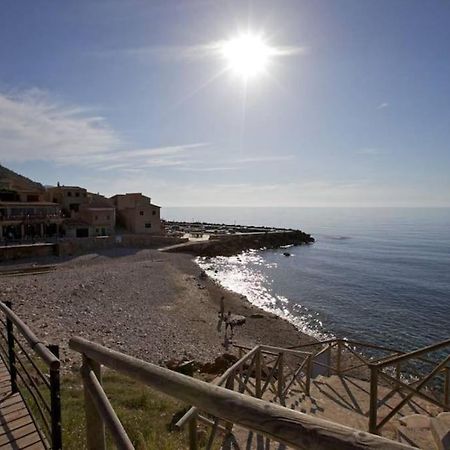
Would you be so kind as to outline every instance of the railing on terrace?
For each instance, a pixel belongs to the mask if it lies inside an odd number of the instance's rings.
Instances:
[[[32,213],[34,214],[16,214],[0,215],[0,222],[5,221],[22,221],[25,223],[28,221],[36,220],[55,219],[63,219],[63,216],[60,214]]]
[[[81,370],[85,392],[87,442],[89,450],[102,450],[106,449],[105,436],[105,423],[117,448],[126,450],[135,449],[102,388],[101,379],[101,365],[108,367],[195,407],[204,412],[222,420],[226,424],[222,427],[214,420],[217,431],[222,434],[225,441],[234,424],[294,448],[302,449],[331,450],[383,449],[388,450],[412,449],[413,448],[375,435],[366,433],[292,410],[224,387],[212,385],[109,349],[79,337],[71,339],[69,345],[71,349],[80,352],[83,358]],[[265,351],[261,348],[257,348],[246,354],[245,361],[256,358]],[[191,433],[190,449],[197,449],[196,434]],[[235,366],[227,371],[229,376],[235,369],[237,374],[241,367]],[[236,381],[236,377],[227,376],[227,380]],[[267,350],[273,353],[277,356],[277,351]],[[257,368],[257,362],[252,365]]]
[[[328,376],[334,373],[339,376],[352,374],[360,378],[370,380],[369,432],[374,433],[379,433],[382,427],[390,420],[414,397],[423,399],[447,411],[450,410],[450,339],[412,352],[402,352],[389,347],[382,346],[350,340],[338,339],[332,339],[324,341],[292,347],[296,349],[315,352],[312,357],[311,372],[313,376],[320,374]],[[382,420],[378,421],[378,410],[381,405],[378,398],[378,389],[380,385],[391,388],[389,395],[396,392],[401,393],[403,397],[399,402]],[[429,356],[434,354],[434,358]]]
[[[60,372],[59,349],[57,345],[45,346],[22,320],[12,311],[10,302],[0,302],[0,310],[2,314],[0,321],[4,327],[0,334],[0,356],[8,370],[10,375],[12,393],[20,392],[27,408],[36,424],[36,428],[46,448],[54,450],[60,450],[62,446],[61,425],[60,380]]]

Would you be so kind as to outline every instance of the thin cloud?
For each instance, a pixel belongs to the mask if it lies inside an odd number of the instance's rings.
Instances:
[[[283,156],[259,156],[241,158],[234,161],[237,163],[244,163],[265,162],[278,162],[289,161],[295,159],[295,155],[287,155]]]
[[[380,105],[378,105],[376,109],[379,110],[384,109],[388,107],[389,107],[389,103],[385,102],[381,103]]]
[[[91,154],[99,154],[118,149],[122,143],[119,137],[108,125],[102,117],[86,114],[86,111],[74,106],[65,106],[53,100],[46,93],[35,89],[20,93],[0,94],[0,156],[3,161],[23,162],[30,160],[51,160],[61,163],[74,156],[83,156]]]
[[[37,89],[32,89],[22,92],[0,93],[0,157],[3,162],[50,161],[60,165],[74,165],[92,168],[103,171],[121,170],[146,167],[172,167],[194,162],[193,153],[210,145],[205,142],[176,145],[134,149],[117,134],[108,124],[105,118],[94,114],[92,110],[74,105],[65,105],[52,99],[48,93]]]
[[[379,155],[384,152],[382,150],[378,148],[369,147],[367,148],[362,148],[356,151],[357,154],[361,155],[365,155],[372,156]]]
[[[203,172],[212,172],[223,171],[236,170],[239,168],[235,166],[213,166],[211,167],[180,167],[177,169],[182,171]]]

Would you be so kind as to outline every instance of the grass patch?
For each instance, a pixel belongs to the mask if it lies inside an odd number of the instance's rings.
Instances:
[[[139,450],[150,449],[173,450],[188,449],[188,443],[187,432],[170,431],[168,427],[174,414],[182,409],[185,405],[126,377],[114,372],[104,371],[103,380],[104,389],[133,444]],[[84,403],[84,396],[81,378],[78,374],[64,376],[61,385],[63,437],[63,445],[65,450],[79,450],[86,449],[86,437]],[[114,448],[111,438],[107,433],[108,446]]]

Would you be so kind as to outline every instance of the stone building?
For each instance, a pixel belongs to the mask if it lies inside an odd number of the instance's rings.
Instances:
[[[113,235],[115,230],[115,209],[111,201],[105,197],[98,194],[89,193],[87,189],[77,186],[65,186],[58,183],[57,186],[47,188],[47,199],[55,203],[60,204],[65,218],[63,224],[64,237],[75,237],[80,238],[85,237],[106,236]]]
[[[47,237],[56,236],[59,234],[62,217],[61,208],[59,204],[55,204],[46,200],[46,192],[44,186],[12,171],[0,165],[0,240],[30,240]]]
[[[160,215],[160,207],[151,203],[151,198],[138,193],[128,193],[124,194],[119,194],[114,196],[110,199],[115,207],[117,216],[117,224],[128,232],[138,234],[162,234],[162,229]]]
[[[73,212],[78,212],[81,204],[88,202],[87,196],[88,194],[86,189],[76,186],[65,186],[58,183],[57,186],[47,188],[46,195],[47,200],[51,202],[60,204],[65,217],[71,217]]]

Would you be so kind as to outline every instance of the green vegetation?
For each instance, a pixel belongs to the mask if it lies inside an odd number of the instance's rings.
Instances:
[[[105,371],[102,382],[106,393],[133,443],[138,450],[150,449],[173,450],[188,449],[187,432],[170,431],[169,428],[173,415],[185,407],[182,403],[178,402],[143,385],[119,374]],[[84,411],[84,397],[81,377],[77,374],[64,376],[61,382],[63,435],[64,450],[81,450],[86,448],[85,416]],[[108,436],[109,447],[114,448],[110,436]]]

